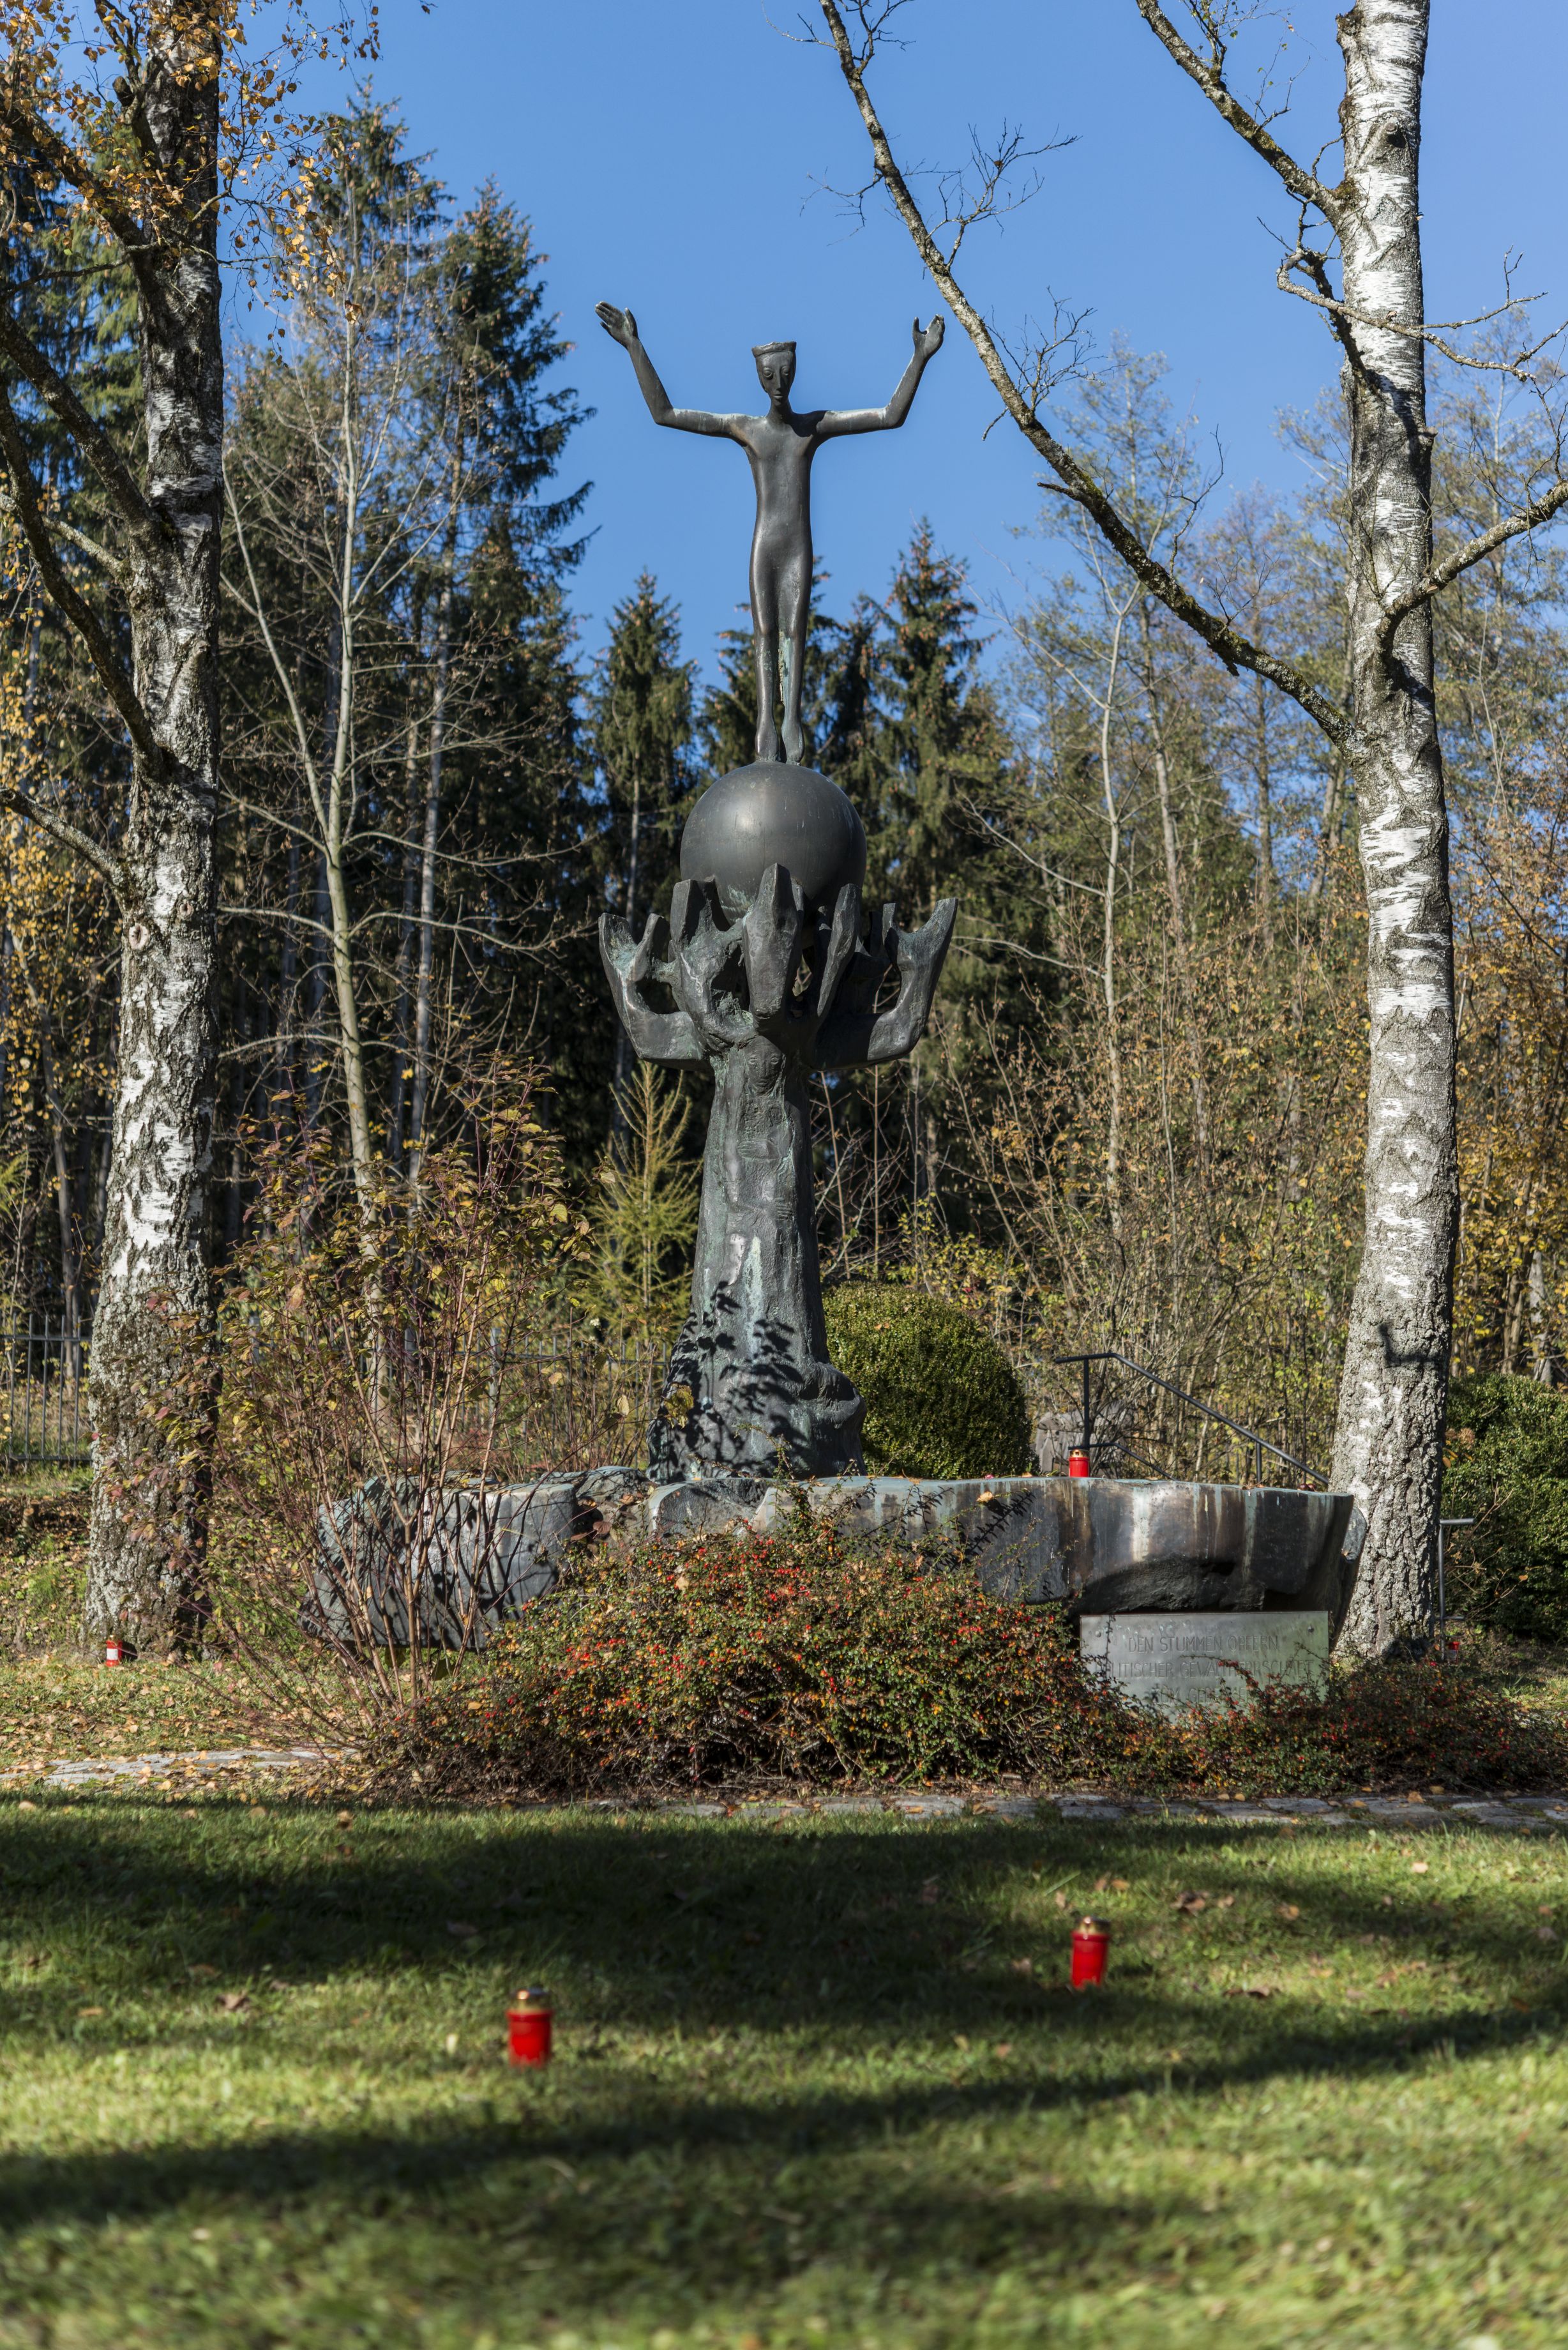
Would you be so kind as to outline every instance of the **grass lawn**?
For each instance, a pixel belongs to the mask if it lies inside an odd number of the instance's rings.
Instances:
[[[118,1669],[44,1656],[0,1658],[0,1769],[14,1769],[56,1760],[261,1744],[296,1734],[259,1708],[243,1679],[231,1668],[214,1665],[170,1665],[150,1660]]]
[[[430,2345],[430,2350],[796,2350],[1012,2345],[1364,2345],[1385,2350],[1561,2345],[1568,2335],[1568,2238],[1563,2227],[1568,1853],[1562,1837],[1459,1829],[1405,1835],[808,1819],[767,1825],[581,1812],[338,1814],[296,1802],[199,1804],[46,1796],[1,1802],[0,2344],[70,2350]],[[544,2077],[511,2074],[502,2058],[505,1994],[524,1979],[556,1991],[559,2058]],[[1113,1988],[1075,1999],[1063,1989],[1069,1923],[1086,1903],[1114,1921]]]

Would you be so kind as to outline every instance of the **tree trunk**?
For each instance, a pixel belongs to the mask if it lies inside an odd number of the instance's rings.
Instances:
[[[408,1090],[412,1073],[410,1060],[411,988],[420,860],[416,837],[416,791],[419,722],[410,707],[405,743],[403,891],[394,986],[393,1056],[389,1110],[389,1161],[395,1173],[403,1172]],[[417,616],[412,641],[417,649],[421,631]]]
[[[1351,1311],[1332,1467],[1335,1489],[1354,1492],[1368,1524],[1344,1638],[1357,1651],[1375,1654],[1432,1617],[1451,1321],[1458,1189],[1454,1071],[1453,945],[1442,765],[1435,717],[1430,604],[1419,604],[1386,645],[1382,600],[1416,587],[1429,568],[1431,438],[1426,417],[1424,345],[1413,337],[1356,324],[1345,372],[1350,415],[1350,646],[1359,833],[1368,911],[1369,1051],[1364,1256]],[[1417,171],[1428,0],[1363,0],[1337,22],[1345,65],[1342,248],[1345,304],[1359,321],[1391,317],[1412,326],[1423,318]]]
[[[1121,840],[1120,813],[1110,753],[1110,738],[1125,611],[1116,620],[1099,735],[1099,760],[1107,832],[1104,894],[1101,983],[1105,1012],[1109,1094],[1105,1162],[1107,1211],[1113,1235],[1119,1248],[1122,1239],[1121,1169],[1122,1072],[1120,1060],[1116,975],[1116,920]]]
[[[1139,606],[1145,689],[1149,709],[1151,738],[1164,858],[1166,882],[1194,1111],[1194,1136],[1199,1177],[1206,1179],[1210,1156],[1209,1113],[1203,1055],[1198,1018],[1168,752],[1164,707],[1158,685],[1150,608],[1147,598]]]
[[[419,949],[415,994],[413,1075],[410,1125],[409,1178],[418,1187],[431,1092],[435,906],[441,785],[452,639],[452,608],[464,438],[460,429],[453,455],[452,494],[438,608],[423,835],[421,852]]]
[[[90,1638],[116,1632],[140,1645],[162,1645],[190,1627],[202,1600],[213,1368],[210,1283],[202,1248],[213,1125],[215,914],[213,836],[219,750],[217,676],[223,386],[216,239],[219,38],[213,16],[155,16],[147,41],[142,117],[165,173],[181,189],[184,210],[138,278],[148,503],[164,528],[138,543],[130,557],[128,598],[135,684],[162,756],[135,748],[120,855],[126,887],[120,964],[119,1066],[106,1232],[90,1383],[94,1475],[85,1622]]]
[[[628,854],[625,871],[623,898],[626,920],[635,928],[639,884],[641,768],[639,761],[633,761]],[[629,1041],[623,1027],[618,1024],[612,1080],[612,1138],[622,1138],[628,1129],[627,1096],[631,1081],[632,1060]]]

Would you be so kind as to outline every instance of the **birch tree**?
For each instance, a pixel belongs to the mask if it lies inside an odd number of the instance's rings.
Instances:
[[[1433,556],[1432,436],[1427,415],[1426,352],[1431,344],[1463,361],[1457,328],[1428,323],[1424,308],[1419,185],[1421,114],[1430,0],[1357,0],[1334,24],[1344,68],[1337,180],[1283,144],[1279,120],[1245,104],[1230,72],[1231,41],[1264,10],[1247,0],[1192,0],[1168,13],[1157,0],[1131,0],[1155,39],[1287,196],[1294,219],[1277,273],[1280,287],[1314,306],[1335,344],[1348,424],[1349,695],[1341,707],[1293,653],[1253,639],[1154,548],[1050,421],[1051,398],[1075,355],[1070,338],[1012,348],[971,298],[959,267],[966,235],[1004,209],[1022,137],[975,144],[971,169],[938,181],[939,203],[925,204],[898,159],[872,93],[877,53],[902,0],[818,0],[826,36],[871,147],[872,186],[883,189],[1053,489],[1074,502],[1147,592],[1163,603],[1231,671],[1254,673],[1293,699],[1343,754],[1355,779],[1368,917],[1367,993],[1370,1039],[1364,1253],[1347,1335],[1331,1472],[1335,1486],[1355,1494],[1366,1525],[1345,1636],[1354,1648],[1376,1653],[1432,1612],[1458,1211],[1453,949],[1444,781],[1435,709],[1432,598],[1506,542],[1546,525],[1568,500],[1558,435],[1546,463],[1497,521]],[[1542,349],[1524,338],[1502,363],[1527,379]]]
[[[14,514],[51,605],[80,639],[130,751],[130,781],[113,825],[96,829],[22,790],[7,795],[12,808],[78,853],[110,887],[121,921],[119,1063],[91,1389],[95,1459],[86,1627],[145,1642],[168,1638],[188,1620],[201,1575],[211,1317],[202,1240],[213,1125],[213,820],[219,754],[216,681],[223,390],[218,229],[226,173],[256,162],[262,112],[286,105],[285,61],[251,58],[235,73],[237,0],[140,0],[78,11],[59,0],[14,0],[0,12],[0,164],[13,193],[0,311],[0,458]],[[48,207],[62,203],[84,215],[133,284],[140,381],[140,447],[128,451],[99,423],[26,324],[31,277],[51,266],[48,244],[29,232]],[[23,420],[41,408],[102,488],[108,525],[101,540],[64,528],[31,457]]]

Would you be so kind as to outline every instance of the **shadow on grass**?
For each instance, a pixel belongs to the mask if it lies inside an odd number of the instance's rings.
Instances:
[[[122,1801],[0,1814],[7,1934],[18,1950],[71,1958],[72,1981],[5,1998],[12,2047],[78,2040],[85,2054],[174,2041],[234,2054],[234,2030],[209,2003],[222,1990],[253,1988],[257,2016],[247,2060],[350,2062],[355,2044],[260,1987],[280,1973],[296,1982],[378,1978],[388,2009],[450,1988],[499,2006],[499,1984],[545,1972],[560,1993],[566,2060],[542,2084],[495,2072],[465,2081],[483,2102],[472,2125],[452,2122],[451,2081],[429,2123],[405,2128],[255,2130],[241,2143],[16,2158],[0,2168],[8,2225],[166,2212],[191,2202],[409,2218],[414,2232],[497,2226],[569,2300],[587,2293],[577,2270],[638,2282],[650,2259],[678,2259],[705,2297],[846,2251],[889,2263],[1064,2262],[1089,2230],[1131,2237],[1151,2215],[1038,2177],[1001,2196],[961,2178],[934,2195],[935,2133],[1107,2108],[1173,2085],[1167,2043],[1192,2051],[1176,2078],[1191,2096],[1285,2076],[1378,2076],[1445,2047],[1459,2055],[1557,2027],[1555,2015],[1447,2003],[1408,2022],[1165,1986],[1222,1953],[1204,1924],[1166,1923],[1175,1865],[1268,1912],[1254,1929],[1225,1925],[1224,1962],[1268,1966],[1262,1946],[1324,1947],[1366,1934],[1480,1963],[1506,1983],[1520,1965],[1519,1926],[1409,1898],[1390,1913],[1377,1881],[1324,1883],[1268,1829],[1194,1854],[1190,1831],[1000,1826],[691,1830],[671,1820],[625,1828],[576,1815],[364,1816],[345,1831],[321,1813],[204,1811],[194,1821]],[[1185,1938],[1158,1974],[1145,1957],[1104,1997],[1081,2001],[1014,1969],[1026,1954],[1043,1972],[1064,1963],[1066,1918],[1009,1922],[1007,1896],[1088,1884],[1111,1863],[1161,1897],[1160,1930]],[[680,2030],[689,2067],[698,2034],[745,2034],[747,2093],[639,2064],[620,2035]],[[807,2160],[821,2173],[808,2223],[781,2208],[784,2173]],[[893,2043],[902,2077],[849,2086],[831,2080]],[[84,1985],[110,1982],[120,2012],[86,2025],[76,2015]],[[888,2149],[925,2139],[919,2176],[888,2168]],[[1274,1862],[1267,1879],[1235,1854],[1257,1842]],[[192,1966],[215,1969],[192,2012]],[[853,2194],[821,2196],[836,2162]]]

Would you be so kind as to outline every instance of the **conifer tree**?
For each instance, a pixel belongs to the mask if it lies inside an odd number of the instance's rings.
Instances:
[[[611,631],[593,702],[593,743],[606,807],[605,878],[621,912],[635,925],[645,906],[665,902],[691,775],[693,665],[680,659],[679,619],[674,605],[659,595],[654,576],[645,571],[613,613]],[[613,1084],[613,1123],[618,1133],[625,1128],[632,1065],[628,1039],[617,1023]]]

